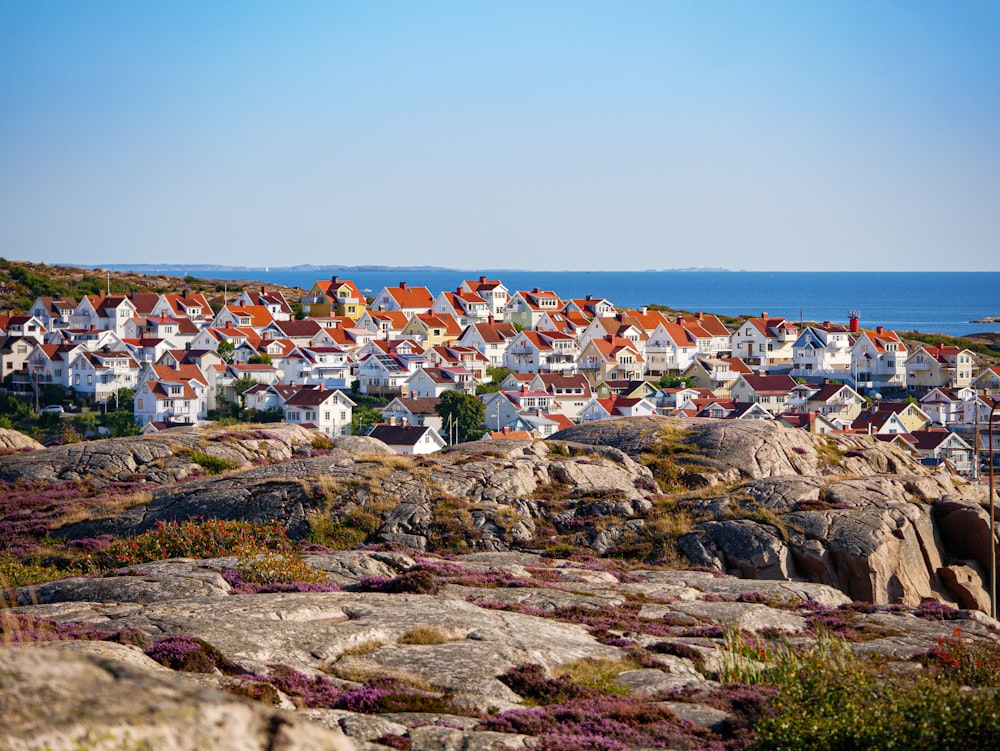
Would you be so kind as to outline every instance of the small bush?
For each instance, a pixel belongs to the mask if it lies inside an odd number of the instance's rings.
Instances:
[[[435,574],[426,568],[415,567],[394,578],[376,577],[367,577],[360,580],[359,584],[363,590],[376,592],[393,593],[437,594],[440,590],[441,585]]]
[[[189,450],[185,452],[188,458],[191,462],[200,466],[211,474],[217,474],[237,468],[238,464],[233,461],[220,457],[213,456],[204,452],[193,450]]]
[[[976,641],[963,637],[961,628],[955,627],[952,637],[941,637],[936,648],[923,657],[922,662],[942,677],[963,686],[978,687],[1000,687],[1000,646],[992,642]]]
[[[305,582],[323,582],[326,578],[324,574],[306,564],[301,555],[292,553],[268,553],[244,554],[240,555],[237,569],[243,581],[265,585],[280,583]]]
[[[369,534],[348,522],[336,522],[326,515],[317,515],[309,518],[309,529],[305,538],[311,543],[324,546],[332,550],[350,550],[364,544]]]
[[[440,645],[454,640],[444,631],[435,627],[423,624],[420,624],[409,629],[400,636],[397,643],[407,645]]]

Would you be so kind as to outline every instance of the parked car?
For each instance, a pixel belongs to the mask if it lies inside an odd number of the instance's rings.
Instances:
[[[50,413],[63,414],[64,410],[63,406],[57,404],[55,405],[48,405],[44,407],[39,410],[40,413]]]

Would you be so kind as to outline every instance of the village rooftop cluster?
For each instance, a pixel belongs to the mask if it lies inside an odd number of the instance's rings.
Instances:
[[[282,293],[264,287],[247,290],[215,312],[203,295],[189,292],[86,295],[82,300],[39,296],[27,314],[0,317],[0,329],[7,336],[0,355],[3,376],[27,391],[54,383],[101,405],[125,388],[134,390],[134,417],[144,432],[200,422],[221,405],[242,400],[245,410],[279,410],[284,420],[334,435],[350,434],[357,393],[384,399],[383,420],[372,432],[401,453],[427,453],[444,447],[448,433],[434,407],[448,389],[472,395],[506,368],[499,390],[483,394],[486,437],[545,438],[574,423],[641,415],[772,420],[816,433],[861,432],[892,442],[925,461],[968,475],[974,473],[977,442],[1000,393],[1000,367],[977,369],[973,353],[960,347],[924,345],[910,351],[895,332],[861,327],[855,312],[846,326],[828,322],[806,325],[764,312],[731,329],[711,314],[675,317],[656,310],[621,309],[600,296],[564,300],[551,290],[508,290],[500,280],[481,277],[435,295],[425,287],[399,283],[367,299],[352,281],[333,277],[315,282],[299,303],[305,316],[297,319]],[[664,375],[683,379],[683,385],[662,388]]]

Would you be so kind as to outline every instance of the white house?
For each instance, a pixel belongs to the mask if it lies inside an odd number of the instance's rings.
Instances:
[[[282,406],[287,423],[301,425],[316,429],[328,436],[351,435],[353,409],[357,404],[339,390],[329,390],[320,384],[299,386],[291,396],[287,398]]]
[[[828,378],[842,379],[849,377],[851,362],[851,347],[853,343],[846,327],[825,322],[821,325],[805,327],[792,346],[793,358],[792,369],[790,373],[791,377],[813,380]]]
[[[447,444],[438,432],[429,426],[380,424],[373,427],[368,436],[378,439],[394,450],[397,454],[406,455],[416,455],[433,453],[441,450]]]

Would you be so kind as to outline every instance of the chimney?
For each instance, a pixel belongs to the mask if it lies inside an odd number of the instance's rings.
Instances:
[[[703,316],[703,312],[700,311],[695,314],[695,319],[700,321],[701,320]]]
[[[768,313],[767,311],[763,311],[761,314],[761,318],[766,319],[768,319]]]
[[[334,284],[338,284],[339,280],[337,275],[332,275],[331,278],[331,282]]]
[[[640,310],[642,315],[644,315],[644,316],[648,314],[648,306],[642,306]]]
[[[880,335],[884,333],[884,327],[880,325],[876,327],[876,333]]]
[[[405,282],[400,282],[399,284],[399,288],[402,290],[406,290],[407,288],[407,283]]]
[[[539,287],[535,286],[532,291],[535,293],[539,293],[541,291]]]
[[[479,278],[479,282],[481,283],[485,283],[486,281],[486,277],[482,275]]]
[[[460,286],[456,288],[455,294],[457,295],[461,295],[462,293],[462,287]]]
[[[493,314],[491,313],[488,317],[488,322],[491,326],[492,325],[496,322],[495,321]]]
[[[521,394],[527,394],[528,392],[528,385],[526,384],[522,384],[521,389]]]
[[[856,310],[852,310],[849,314],[849,329],[850,333],[858,333],[860,328],[859,325],[860,313]]]
[[[830,328],[830,324],[831,325],[829,321],[824,321],[823,324],[823,328]]]
[[[268,289],[265,285],[260,288],[260,293],[265,296],[268,292]]]

